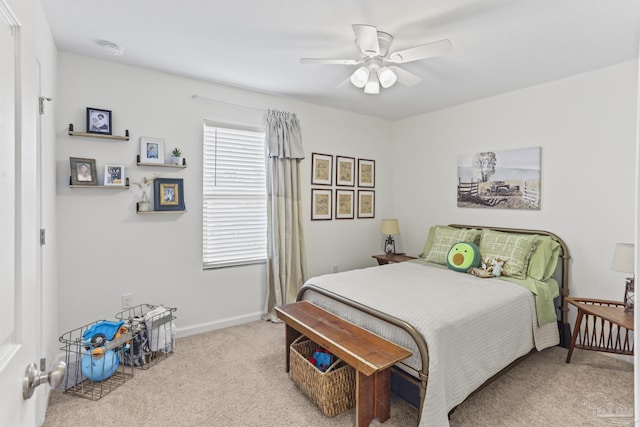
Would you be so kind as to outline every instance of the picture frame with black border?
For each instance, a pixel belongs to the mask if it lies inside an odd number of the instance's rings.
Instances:
[[[99,109],[90,107],[86,107],[86,132],[95,134],[112,135],[112,110]]]
[[[354,219],[354,190],[350,190],[336,189],[335,206],[335,219]]]
[[[333,168],[333,155],[317,153],[312,153],[312,168],[311,185],[325,185],[332,186]]]
[[[140,137],[140,163],[155,164],[164,164],[164,141],[162,138],[146,137]]]
[[[332,189],[311,189],[311,220],[332,220]]]
[[[103,180],[105,186],[125,186],[125,175],[124,171],[125,169],[123,165],[106,164],[104,170],[104,182]]]
[[[365,159],[358,159],[358,187],[375,188],[375,160]]]
[[[357,218],[375,218],[375,190],[358,190],[358,211]]]
[[[183,178],[156,178],[154,181],[154,211],[185,211],[184,189]]]
[[[70,165],[71,185],[97,186],[98,184],[95,159],[84,158],[70,157]]]
[[[355,158],[351,157],[340,156],[336,156],[336,186],[346,186],[355,187]]]

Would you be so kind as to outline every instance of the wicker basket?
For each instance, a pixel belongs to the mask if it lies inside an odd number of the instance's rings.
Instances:
[[[309,360],[318,345],[302,335],[291,344],[290,353],[290,377],[302,392],[310,398],[326,416],[332,417],[355,406],[355,369],[338,359],[324,372],[316,368]]]

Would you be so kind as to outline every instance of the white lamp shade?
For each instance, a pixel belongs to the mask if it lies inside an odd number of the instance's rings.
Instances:
[[[378,94],[379,92],[380,84],[378,80],[377,72],[375,71],[371,71],[369,75],[369,78],[367,82],[364,87],[364,92],[368,94]]]
[[[359,88],[363,88],[367,82],[369,78],[370,72],[368,68],[363,66],[359,68],[352,74],[350,79],[353,85]]]
[[[395,235],[400,234],[399,226],[398,221],[397,219],[384,219],[382,220],[382,224],[381,231],[382,229],[382,234],[387,235]]]
[[[635,257],[635,252],[633,244],[623,243],[617,243],[615,249],[613,262],[612,269],[616,271],[627,273],[634,273]]]
[[[397,76],[389,67],[383,67],[378,70],[378,75],[381,86],[386,89],[390,87],[395,84],[397,80]]]

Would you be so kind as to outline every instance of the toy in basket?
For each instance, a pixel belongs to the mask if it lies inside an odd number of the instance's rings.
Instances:
[[[83,332],[83,336],[84,346],[88,353],[83,354],[81,361],[81,368],[83,375],[92,381],[96,382],[105,380],[112,376],[119,366],[119,357],[117,353],[121,348],[110,349],[105,351],[105,347],[107,343],[128,333],[129,329],[124,324],[123,320],[117,322],[105,321],[98,322]],[[124,350],[128,348],[129,344],[125,343]]]

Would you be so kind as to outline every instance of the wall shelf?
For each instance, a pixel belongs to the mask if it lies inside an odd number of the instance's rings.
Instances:
[[[178,210],[158,211],[153,210],[145,211],[139,211],[138,203],[136,203],[136,214],[140,215],[144,215],[165,214],[181,214],[186,212],[186,210]]]
[[[126,136],[101,134],[97,133],[79,132],[73,130],[73,124],[69,124],[68,134],[71,136],[77,136],[103,139],[120,140],[128,141],[130,138],[128,129],[124,131]]]
[[[140,162],[140,155],[137,155],[136,161],[138,166],[153,167],[158,167],[179,168],[186,168],[187,166],[186,160],[187,159],[183,158],[183,163],[184,164],[180,165],[161,163],[148,163]]]
[[[117,189],[115,190],[129,189],[130,187],[129,180],[128,176],[125,180],[125,185],[84,185],[72,184],[72,180],[70,176],[69,181],[69,187],[72,188],[83,188],[106,189]]]

